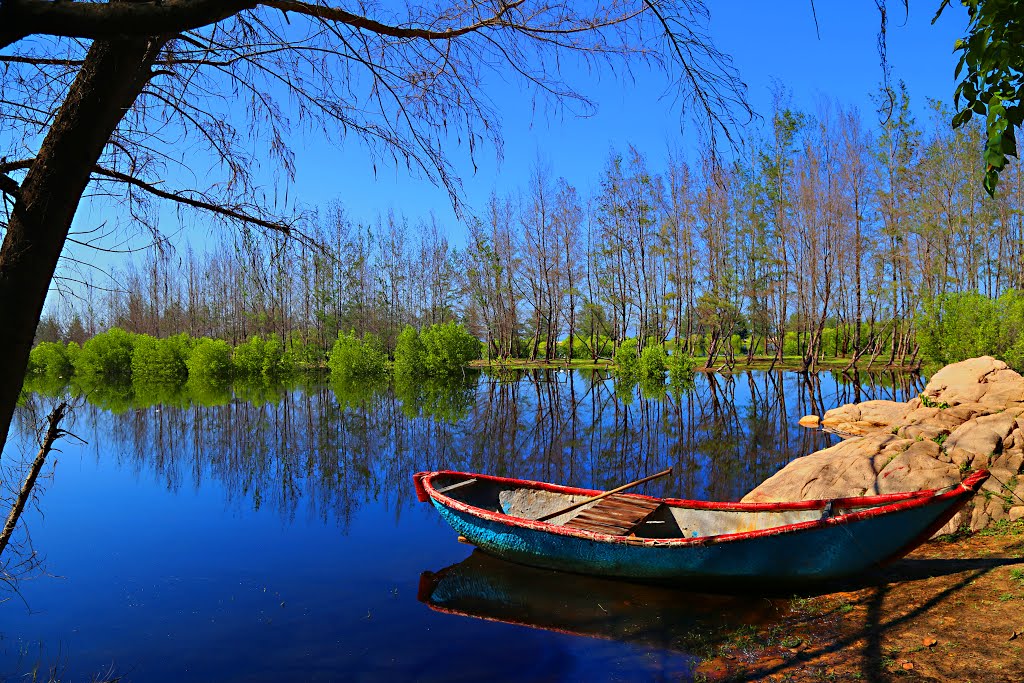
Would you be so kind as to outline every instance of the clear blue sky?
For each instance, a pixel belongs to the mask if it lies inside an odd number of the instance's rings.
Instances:
[[[880,18],[871,0],[817,0],[817,32],[810,1],[713,0],[710,31],[721,50],[731,55],[749,89],[749,100],[758,113],[770,110],[770,87],[775,80],[791,89],[795,106],[812,113],[822,97],[859,107],[868,125],[875,120],[868,94],[877,89],[883,77],[876,42]],[[465,150],[452,150],[451,157],[462,174],[469,207],[482,207],[492,189],[503,191],[525,184],[538,157],[548,162],[555,176],[563,176],[583,190],[594,187],[611,148],[622,150],[631,143],[647,154],[653,171],[663,165],[669,144],[691,150],[696,138],[693,126],[681,133],[679,110],[671,97],[664,97],[664,78],[643,75],[635,85],[608,76],[584,89],[601,107],[596,116],[584,119],[565,116],[551,121],[531,111],[528,100],[516,90],[491,93],[503,114],[504,159],[499,165],[491,148],[478,155],[479,168],[474,175]],[[304,200],[320,204],[336,197],[346,205],[354,219],[368,221],[392,208],[414,219],[433,210],[459,242],[463,233],[445,191],[398,168],[379,163],[376,178],[364,149],[354,143],[346,149],[316,147],[300,150],[295,189]],[[898,2],[891,2],[887,52],[894,80],[906,80],[919,120],[927,119],[926,97],[951,102],[955,61],[951,46],[966,26],[966,14],[960,6],[950,7],[935,26],[930,23],[938,2],[913,1],[907,17]]]
[[[669,145],[692,151],[697,139],[692,125],[681,131],[680,111],[672,97],[666,97],[664,76],[639,72],[636,83],[627,83],[612,75],[575,77],[574,82],[600,106],[597,115],[586,119],[566,115],[553,119],[531,108],[529,99],[516,87],[491,88],[489,92],[502,116],[504,160],[499,164],[491,147],[477,153],[478,170],[474,173],[466,149],[449,149],[450,157],[463,180],[468,209],[482,208],[492,190],[502,193],[525,185],[538,158],[585,193],[595,187],[610,150],[633,144],[647,155],[651,170],[663,168]],[[755,111],[768,113],[773,80],[791,89],[794,106],[813,113],[821,98],[832,98],[845,106],[858,105],[867,124],[875,120],[869,94],[878,88],[882,75],[876,43],[880,17],[872,0],[816,0],[817,30],[810,0],[709,0],[712,12],[710,32],[719,49],[733,56]],[[389,164],[388,159],[378,159],[376,176],[367,150],[355,140],[338,149],[310,135],[296,138],[297,178],[288,191],[307,205],[322,206],[337,198],[356,221],[369,222],[391,209],[405,214],[412,222],[434,211],[457,246],[463,244],[465,231],[444,190]],[[966,12],[958,5],[951,6],[935,26],[930,23],[939,0],[912,1],[908,17],[897,0],[890,2],[888,57],[894,80],[906,80],[918,119],[927,119],[926,97],[951,102],[955,61],[951,47],[966,25]],[[193,225],[181,230],[174,210],[164,211],[161,227],[165,234],[178,234],[174,244],[184,251],[186,240],[200,250],[216,229]],[[106,218],[107,207],[84,205],[76,225],[95,225]],[[108,265],[120,266],[124,259],[99,256]],[[98,256],[91,252],[82,257],[91,261]]]

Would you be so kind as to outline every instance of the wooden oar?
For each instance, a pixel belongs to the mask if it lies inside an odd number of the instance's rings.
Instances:
[[[645,482],[668,475],[673,471],[671,467],[663,471],[626,484],[619,487],[585,499],[572,504],[554,512],[539,517],[536,521],[545,521],[563,514],[586,504],[597,501],[614,494],[636,486]]]

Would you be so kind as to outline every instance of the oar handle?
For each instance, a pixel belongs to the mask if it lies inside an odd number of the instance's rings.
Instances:
[[[636,486],[649,481],[671,474],[672,467],[657,473],[623,485],[616,488],[574,503],[559,510],[541,516],[535,521],[546,521],[589,503],[594,502],[614,494]]]

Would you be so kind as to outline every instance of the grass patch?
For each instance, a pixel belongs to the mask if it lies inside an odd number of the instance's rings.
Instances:
[[[787,648],[794,648],[799,647],[803,643],[803,639],[799,637],[790,635],[784,638],[780,641],[780,645]]]
[[[1018,520],[1014,522],[1010,522],[1007,520],[1000,520],[983,529],[979,530],[976,534],[987,537],[1018,536],[1024,535],[1024,520]]]
[[[926,394],[922,393],[918,395],[924,407],[932,408],[933,407],[942,410],[950,407],[948,403],[944,401],[937,402]]]

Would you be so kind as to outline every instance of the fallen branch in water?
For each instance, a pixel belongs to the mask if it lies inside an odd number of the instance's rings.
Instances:
[[[68,407],[67,402],[62,402],[47,416],[48,428],[37,455],[30,468],[15,502],[9,514],[0,537],[0,556],[2,556],[34,488],[36,481],[44,463],[55,441],[66,434],[59,426],[66,414]]]

